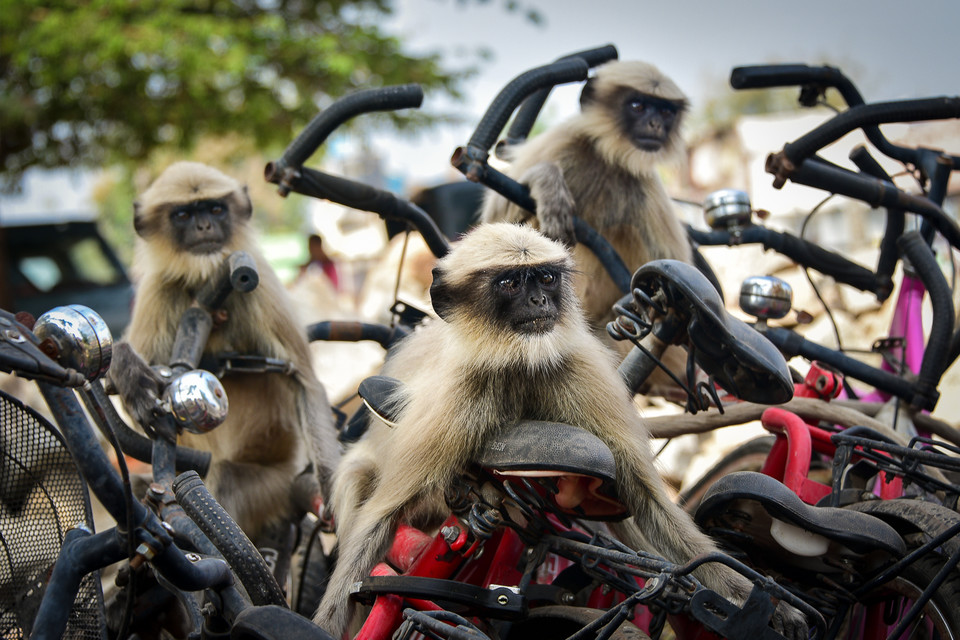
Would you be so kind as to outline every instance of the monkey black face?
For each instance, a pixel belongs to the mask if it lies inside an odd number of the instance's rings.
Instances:
[[[648,95],[634,90],[624,91],[620,104],[619,118],[623,132],[641,150],[654,152],[659,151],[668,141],[684,105],[679,102]]]
[[[495,270],[480,270],[456,285],[449,283],[439,268],[434,268],[434,280],[430,291],[433,308],[440,317],[447,321],[455,321],[453,311],[457,309],[468,322],[475,318],[483,318],[497,327],[516,333],[528,335],[544,334],[552,330],[561,320],[566,307],[567,296],[574,295],[565,279],[568,271],[563,265],[549,263],[537,265]]]
[[[211,199],[170,206],[168,217],[172,238],[178,249],[197,255],[209,254],[219,250],[229,241],[232,232],[230,210],[227,201],[220,199]]]
[[[559,271],[549,267],[536,267],[511,270],[497,274],[492,279],[491,284],[492,296],[496,309],[494,316],[517,332],[523,334],[542,334],[551,331],[559,319],[560,303],[560,287],[562,275]]]

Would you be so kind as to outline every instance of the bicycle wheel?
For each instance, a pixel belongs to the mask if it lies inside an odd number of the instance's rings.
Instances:
[[[931,554],[906,567],[900,574],[859,599],[847,616],[844,624],[845,632],[837,637],[854,639],[887,638],[941,569],[944,558],[937,554]],[[915,619],[910,622],[898,638],[941,640],[957,640],[960,636],[960,610],[957,606],[960,601],[960,574],[954,569],[932,596]]]
[[[960,547],[960,540],[956,535],[937,549],[905,567],[901,573],[860,598],[857,604],[850,612],[845,622],[846,634],[840,637],[854,638],[888,637],[916,600],[932,582],[943,566],[946,559]],[[886,521],[898,530],[913,550],[960,521],[960,514],[939,505],[907,499],[885,500],[851,504],[847,508],[871,514]],[[919,615],[898,638],[960,640],[960,571],[955,567],[936,590]]]
[[[678,496],[677,502],[679,506],[689,513],[695,513],[704,494],[718,479],[730,473],[748,470],[759,471],[771,449],[776,437],[771,435],[757,437],[740,444],[724,456],[691,486],[681,492]]]

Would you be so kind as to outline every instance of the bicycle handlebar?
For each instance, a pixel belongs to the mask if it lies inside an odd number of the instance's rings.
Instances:
[[[736,67],[731,71],[730,84],[736,90],[811,85],[836,88],[850,107],[865,103],[862,96],[850,79],[845,76],[838,68],[827,66],[814,67],[804,64],[777,64],[773,65],[753,65]]]
[[[745,89],[799,86],[803,87],[799,101],[806,106],[813,106],[816,102],[805,94],[807,89],[815,89],[821,94],[825,88],[830,87],[837,89],[849,107],[857,107],[865,104],[863,97],[850,79],[837,68],[827,66],[813,67],[802,64],[779,64],[735,67],[731,72],[730,83],[734,89]],[[911,163],[926,170],[928,150],[907,147],[890,142],[882,133],[876,124],[867,124],[862,127],[866,136],[882,153],[903,163]],[[951,156],[955,166],[960,166],[960,157]]]
[[[927,198],[909,194],[899,189],[891,183],[843,169],[816,158],[811,158],[791,170],[789,177],[793,182],[864,201],[874,207],[884,206],[888,208],[899,209],[917,214],[928,220],[937,231],[941,233],[952,246],[960,248],[960,226],[939,207]],[[779,176],[781,155],[773,154],[767,157],[767,172]]]
[[[523,141],[527,138],[549,95],[552,87],[547,87],[538,90],[524,100],[520,106],[507,133],[505,141],[507,145],[513,145]],[[611,45],[576,52],[558,58],[555,62],[576,58],[583,59],[591,69],[592,68],[609,61],[617,59],[619,54],[615,46]]]
[[[793,164],[798,165],[815,154],[818,150],[857,128],[887,123],[923,121],[956,118],[960,118],[960,97],[941,96],[940,97],[856,105],[830,119],[794,141],[785,145],[782,152],[783,156]]]
[[[410,223],[420,232],[431,251],[437,257],[442,257],[449,251],[450,245],[433,219],[421,208],[388,192],[369,185],[304,167],[295,175],[286,180],[281,175],[271,172],[272,162],[267,167],[265,175],[267,181],[278,184],[283,181],[288,190],[311,197],[324,199],[353,208],[379,214],[381,218],[401,220]]]
[[[812,242],[785,232],[781,232],[758,225],[752,225],[739,230],[736,235],[728,231],[720,230],[706,231],[687,226],[688,234],[697,244],[707,246],[717,246],[760,243],[766,250],[774,250],[790,258],[796,262],[830,276],[838,281],[863,291],[875,294],[880,301],[884,300],[892,293],[893,283],[891,278],[874,272]]]
[[[477,126],[468,143],[469,148],[483,150],[484,155],[492,147],[510,116],[520,103],[534,92],[538,90],[569,82],[581,81],[587,78],[589,67],[585,59],[574,57],[529,70],[518,76],[505,86],[495,98]]]
[[[286,149],[280,159],[276,161],[277,171],[282,172],[289,168],[298,169],[308,159],[336,128],[351,118],[362,113],[394,110],[411,107],[416,108],[421,105],[424,96],[421,86],[414,84],[407,84],[359,91],[341,98],[314,117],[311,121]]]

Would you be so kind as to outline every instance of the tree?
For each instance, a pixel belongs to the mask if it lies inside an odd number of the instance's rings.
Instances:
[[[412,56],[403,52],[402,43],[373,26],[392,12],[390,0],[95,0],[88,1],[0,0],[0,169],[14,176],[31,166],[105,165],[119,161],[140,161],[162,146],[189,149],[203,136],[241,132],[262,149],[287,144],[319,108],[353,89],[412,82],[459,97],[458,85],[472,70],[444,70],[437,55]],[[398,124],[422,122],[430,116],[409,111]]]

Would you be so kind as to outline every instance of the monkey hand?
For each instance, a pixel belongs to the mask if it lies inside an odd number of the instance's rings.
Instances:
[[[120,342],[114,345],[112,361],[108,376],[110,382],[122,401],[127,411],[142,428],[147,429],[158,407],[158,399],[163,387],[163,382],[153,370],[127,342]]]
[[[555,164],[545,162],[534,165],[521,176],[519,182],[529,187],[531,195],[537,204],[537,217],[540,231],[552,239],[557,240],[568,246],[574,246],[576,242],[574,231],[574,218],[576,211],[576,203],[565,182],[561,168]]]
[[[785,602],[781,601],[777,606],[772,619],[772,625],[774,629],[788,640],[806,640],[809,636],[809,628],[805,616],[797,609]]]

